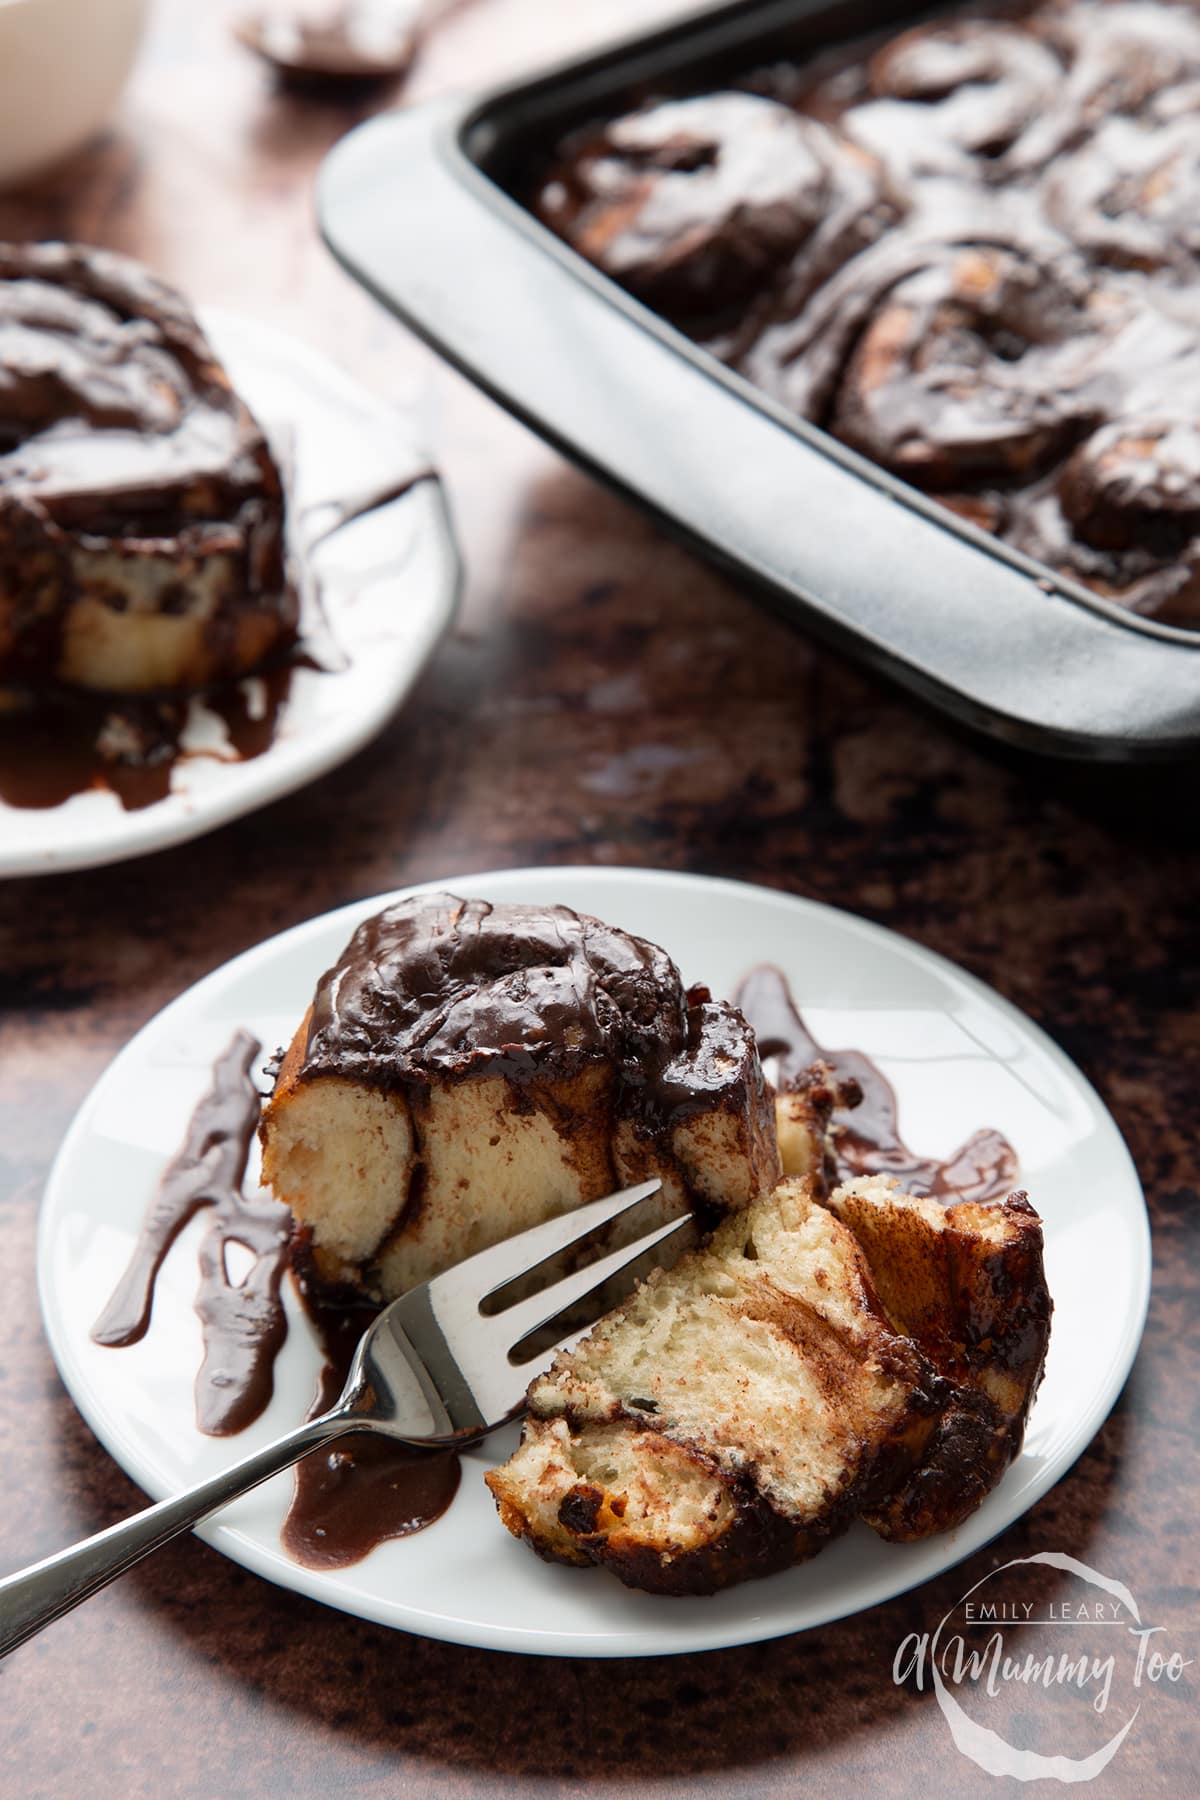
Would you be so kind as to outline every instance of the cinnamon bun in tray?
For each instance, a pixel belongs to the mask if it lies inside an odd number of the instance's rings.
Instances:
[[[1180,755],[1200,744],[1200,330],[1200,19],[1175,0],[996,0],[925,16],[894,0],[753,0],[708,10],[505,91],[372,122],[337,148],[324,170],[320,198],[325,235],[352,273],[518,415],[794,615],[970,724],[1030,749],[1108,760]],[[465,244],[489,273],[486,297],[466,279]]]
[[[534,200],[540,216],[582,254],[782,403],[868,458],[1063,573],[1137,612],[1177,625],[1200,627],[1200,19],[1180,5],[1133,0],[1037,0],[1017,11],[1001,5],[937,19],[809,63],[778,62],[736,78],[729,91],[645,101],[628,114],[568,136]]]

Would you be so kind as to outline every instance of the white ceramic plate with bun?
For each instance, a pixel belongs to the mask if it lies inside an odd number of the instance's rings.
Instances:
[[[404,698],[453,617],[461,571],[441,488],[404,415],[345,375],[324,355],[295,339],[237,315],[205,309],[201,321],[233,380],[271,439],[286,473],[289,511],[320,519],[322,507],[382,495],[382,502],[320,540],[309,565],[323,598],[317,670],[302,658],[292,672],[268,748],[251,758],[237,756],[215,711],[193,699],[166,798],[131,811],[107,787],[74,793],[56,806],[26,807],[0,801],[0,876],[42,875],[116,862],[183,843],[299,788],[350,757],[382,729]],[[254,705],[255,676],[240,684]]]
[[[983,1506],[954,1532],[910,1546],[887,1545],[860,1523],[806,1565],[705,1598],[659,1598],[625,1589],[607,1572],[547,1566],[502,1528],[482,1475],[511,1452],[517,1428],[499,1432],[464,1456],[461,1486],[447,1513],[422,1533],[384,1544],[354,1567],[319,1573],[290,1562],[279,1541],[293,1476],[280,1476],[200,1528],[205,1541],[269,1580],[368,1619],[430,1637],[503,1650],[570,1656],[649,1655],[724,1647],[793,1633],[884,1602],[940,1573],[1002,1532],[1066,1473],[1112,1408],[1137,1351],[1147,1308],[1150,1268],[1148,1220],[1137,1176],[1113,1119],[1081,1073],[1036,1026],[984,985],[934,954],[870,923],[821,905],[733,882],[652,871],[566,868],[458,876],[443,884],[464,897],[570,905],[666,946],[688,983],[701,981],[728,997],[751,966],[765,960],[781,967],[819,1042],[868,1052],[896,1087],[904,1139],[922,1154],[947,1155],[981,1124],[1003,1130],[1020,1154],[1020,1179],[1044,1218],[1047,1275],[1056,1306],[1047,1366],[1021,1454]],[[288,1284],[289,1329],[268,1410],[235,1440],[206,1438],[194,1426],[192,1391],[201,1341],[194,1301],[199,1217],[176,1243],[161,1271],[151,1327],[142,1342],[124,1350],[97,1347],[88,1332],[126,1264],[155,1185],[234,1030],[248,1027],[269,1050],[290,1040],[320,974],[336,960],[357,924],[396,895],[359,902],[266,941],[197,984],[145,1027],[112,1064],[76,1117],[49,1180],[40,1224],[39,1273],[45,1328],[67,1388],[98,1437],[145,1491],[158,1499],[212,1474],[298,1423],[310,1404],[320,1360],[316,1338]]]

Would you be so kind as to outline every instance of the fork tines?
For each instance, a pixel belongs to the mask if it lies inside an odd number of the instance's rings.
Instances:
[[[662,1223],[660,1218],[649,1230],[528,1293],[529,1282],[540,1270],[566,1256],[586,1250],[589,1240],[660,1191],[663,1183],[655,1177],[555,1217],[473,1255],[428,1284],[434,1302],[477,1295],[478,1323],[502,1333],[508,1346],[515,1346],[653,1249],[659,1248],[694,1223],[690,1211]],[[503,1305],[504,1291],[521,1282],[513,1304]]]

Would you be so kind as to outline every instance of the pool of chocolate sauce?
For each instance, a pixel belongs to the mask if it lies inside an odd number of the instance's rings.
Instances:
[[[404,496],[419,483],[436,478],[433,467],[421,464],[388,482],[334,496],[303,510],[295,525],[292,561],[299,596],[300,628],[296,644],[274,662],[239,681],[194,696],[224,723],[228,749],[195,751],[180,747],[194,697],[119,697],[63,688],[27,690],[0,691],[0,802],[20,809],[50,809],[80,793],[110,791],[127,811],[139,810],[167,798],[177,762],[215,755],[238,762],[252,761],[270,749],[287,706],[296,670],[337,673],[349,665],[327,619],[322,587],[313,570],[312,555],[331,535],[357,519]]]
[[[233,685],[202,695],[203,704],[223,721],[229,748],[221,753],[182,750],[180,740],[189,719],[189,698],[117,698],[59,690],[0,714],[0,801],[20,809],[50,809],[78,794],[96,790],[111,792],[128,812],[143,809],[168,797],[175,764],[199,755],[221,754],[231,760],[249,761],[263,754],[272,744],[297,666],[320,667],[301,650],[282,663]],[[250,682],[257,683],[262,702],[251,707]]]
[[[246,1032],[238,1032],[213,1068],[211,1084],[192,1115],[182,1147],[163,1173],[125,1273],[91,1333],[95,1341],[113,1348],[137,1342],[149,1328],[157,1273],[181,1231],[200,1210],[210,1209],[211,1223],[202,1244],[196,1309],[203,1324],[204,1356],[195,1387],[197,1426],[208,1435],[235,1434],[258,1418],[272,1396],[274,1361],[287,1333],[280,1288],[288,1260],[290,1218],[282,1207],[260,1192],[244,1192],[245,1171],[262,1099],[250,1074],[261,1045]],[[854,1080],[863,1094],[859,1107],[834,1116],[834,1138],[839,1174],[892,1174],[907,1188],[948,1199],[988,1200],[1011,1192],[1017,1173],[1017,1154],[1001,1133],[983,1128],[944,1161],[919,1156],[905,1145],[899,1133],[897,1096],[881,1070],[861,1051],[827,1051],[811,1036],[782,971],[765,965],[749,972],[735,998],[757,1035],[762,1058],[779,1057],[779,1087],[798,1080],[813,1061],[823,1061],[840,1081]],[[356,1432],[310,1455],[297,1465],[294,1495],[280,1537],[292,1559],[310,1568],[342,1568],[360,1561],[382,1542],[418,1531],[445,1513],[458,1489],[461,1468],[455,1453],[407,1452],[379,1438]],[[310,1417],[330,1406],[340,1394],[355,1347],[372,1316],[370,1310],[311,1305],[305,1300],[324,1358]],[[230,1280],[226,1252],[231,1243],[243,1246],[254,1260],[241,1283]]]
[[[300,603],[300,632],[296,644],[273,663],[239,681],[194,696],[124,697],[66,689],[16,690],[0,691],[0,802],[20,809],[51,809],[82,792],[110,791],[127,811],[141,810],[169,796],[172,772],[178,762],[213,756],[246,763],[271,748],[298,669],[335,674],[349,665],[326,617],[323,592],[309,560],[318,547],[343,526],[406,495],[417,483],[436,478],[432,467],[421,466],[388,483],[334,497],[306,510],[297,524],[294,564]],[[228,747],[219,751],[184,749],[181,744],[194,697],[223,722]]]
[[[420,1530],[440,1517],[451,1504],[460,1483],[460,1460],[455,1452],[406,1451],[385,1439],[359,1431],[313,1453],[296,1465],[293,1499],[281,1531],[282,1546],[295,1561],[309,1568],[341,1568],[362,1560],[382,1542]],[[366,1308],[342,1310],[309,1306],[309,1315],[321,1341],[324,1361],[310,1417],[328,1409],[340,1396],[356,1346],[374,1314]]]

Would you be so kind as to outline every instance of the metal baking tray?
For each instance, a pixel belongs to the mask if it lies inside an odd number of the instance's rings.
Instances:
[[[702,11],[515,85],[379,117],[343,138],[322,167],[318,190],[319,222],[331,250],[357,279],[462,372],[554,445],[757,589],[771,604],[976,728],[1026,748],[1073,758],[1116,761],[1180,757],[1200,746],[1200,634],[1141,620],[986,535],[776,405],[609,281],[541,225],[519,199],[522,184],[564,131],[586,118],[611,116],[647,93],[696,90],[785,53],[795,58],[915,15],[894,0],[744,0]]]

